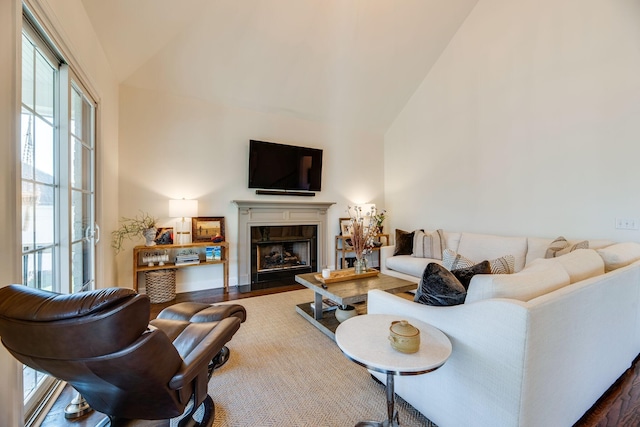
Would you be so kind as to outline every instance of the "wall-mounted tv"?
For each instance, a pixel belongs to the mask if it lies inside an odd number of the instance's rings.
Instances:
[[[316,191],[321,191],[322,161],[323,151],[319,149],[302,147],[262,141],[250,140],[249,171],[249,178],[248,187],[252,188],[269,190]]]

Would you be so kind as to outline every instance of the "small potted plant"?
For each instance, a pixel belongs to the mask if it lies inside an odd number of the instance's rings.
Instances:
[[[121,218],[120,223],[120,227],[112,232],[112,246],[118,254],[122,249],[123,242],[125,238],[131,239],[142,236],[146,239],[146,246],[153,246],[157,243],[154,241],[157,231],[157,226],[156,228],[157,219],[145,212],[141,212],[141,214],[137,215],[133,218]]]
[[[384,209],[374,214],[373,219],[377,228],[379,233],[382,233],[383,229],[383,223],[386,217],[386,210]]]

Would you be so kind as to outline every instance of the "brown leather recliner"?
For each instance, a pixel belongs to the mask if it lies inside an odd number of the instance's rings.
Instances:
[[[208,366],[239,328],[244,318],[233,316],[222,318],[215,322],[193,322],[186,320],[162,320],[149,323],[150,305],[148,297],[123,288],[112,288],[67,295],[38,290],[19,285],[10,285],[0,289],[0,337],[4,346],[23,364],[68,382],[82,395],[93,409],[108,415],[112,426],[121,425],[132,419],[156,420],[174,418],[182,415],[192,398],[193,402],[179,425],[194,424],[191,418],[196,409],[203,405],[204,419],[194,425],[210,426],[213,422],[214,412],[213,401],[206,390],[211,372]]]

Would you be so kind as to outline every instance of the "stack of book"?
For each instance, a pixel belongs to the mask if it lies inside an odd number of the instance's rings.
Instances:
[[[328,311],[335,310],[338,306],[338,305],[335,301],[328,299],[323,299],[322,308],[323,306],[323,311]],[[315,303],[313,302],[312,301],[310,305],[312,310],[315,310]]]
[[[175,265],[179,265],[198,264],[200,263],[199,256],[196,254],[183,254],[179,255],[176,255]]]

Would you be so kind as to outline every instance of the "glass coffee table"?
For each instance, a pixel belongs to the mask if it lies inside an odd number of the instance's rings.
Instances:
[[[318,272],[295,275],[296,282],[314,291],[314,301],[296,305],[296,311],[324,333],[333,339],[335,331],[339,323],[335,318],[333,311],[329,310],[315,309],[323,306],[323,299],[328,299],[340,305],[355,305],[366,301],[368,290],[378,289],[393,293],[400,293],[416,289],[418,285],[414,282],[379,273],[375,276],[360,278],[333,283],[325,284],[316,277],[320,275]],[[357,308],[359,314],[366,313],[366,304],[362,304]]]
[[[394,375],[417,375],[431,372],[441,367],[451,355],[452,349],[451,343],[445,334],[438,329],[424,322],[411,318],[395,315],[373,314],[353,317],[347,320],[338,326],[335,333],[335,340],[342,352],[350,359],[368,369],[386,374],[387,419],[381,422],[373,421],[365,421],[358,423],[356,427],[374,426],[379,427],[394,427],[399,426],[398,414],[395,408]],[[406,320],[420,330],[420,347],[418,352],[410,354],[401,353],[392,348],[388,339],[391,321]]]

